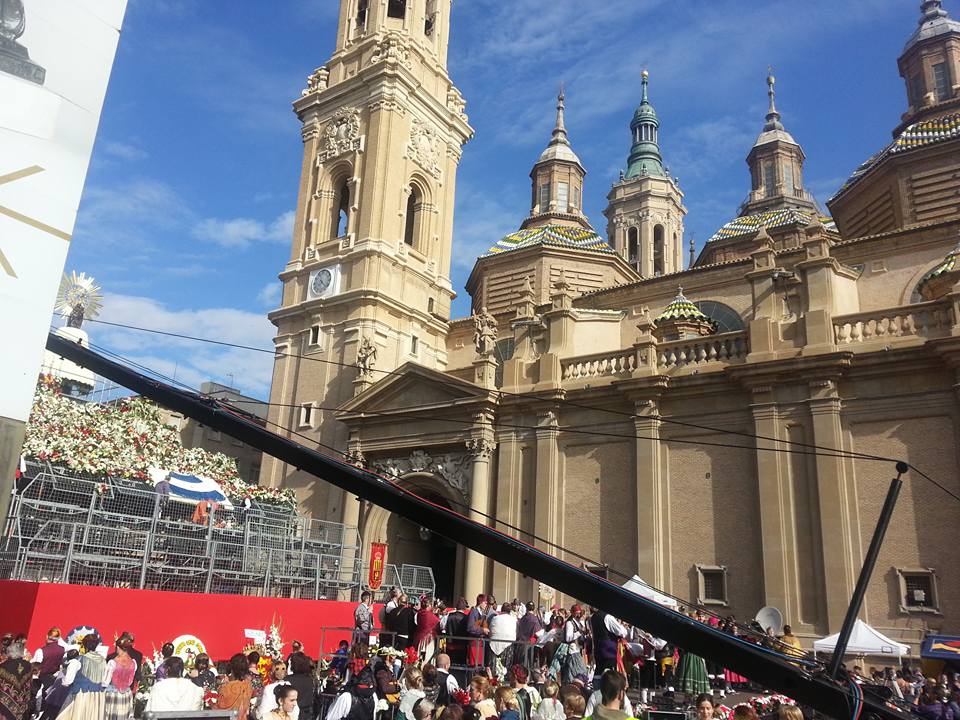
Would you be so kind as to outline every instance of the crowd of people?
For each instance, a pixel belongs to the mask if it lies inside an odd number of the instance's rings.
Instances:
[[[78,646],[67,645],[58,628],[51,628],[44,644],[29,654],[24,636],[5,636],[0,647],[0,720],[125,720],[148,711],[236,710],[238,720],[621,720],[640,716],[648,706],[647,690],[658,688],[680,707],[695,708],[697,720],[757,720],[757,708],[748,703],[729,708],[721,704],[725,690],[749,688],[748,680],[690,653],[684,653],[599,609],[580,607],[541,609],[531,604],[499,603],[484,594],[471,606],[462,598],[449,610],[428,598],[411,599],[392,589],[378,613],[368,592],[355,609],[352,637],[316,659],[306,654],[303,643],[293,640],[286,655],[269,657],[250,649],[214,663],[205,653],[185,659],[175,655],[172,643],[163,644],[158,658],[145,658],[130,632],[121,633],[110,650],[95,633],[80,638]],[[946,674],[934,680],[907,666],[899,670],[852,668],[850,679],[887,686],[923,720],[960,720],[960,675]],[[778,720],[803,720],[803,713],[783,698],[761,709],[778,713]],[[793,658],[804,655],[788,626],[777,647],[794,649]],[[713,622],[694,611],[691,619]]]
[[[605,612],[575,604],[569,610],[556,605],[548,609],[516,600],[500,604],[492,595],[479,595],[472,607],[461,597],[452,609],[430,599],[412,599],[392,588],[379,612],[378,637],[400,649],[415,648],[424,659],[430,657],[435,646],[442,641],[446,653],[463,673],[482,672],[502,680],[508,668],[518,661],[536,675],[560,682],[589,682],[607,669],[618,668],[628,675],[631,686],[643,691],[664,688],[691,696],[712,691],[726,693],[750,687],[747,678],[665,642]],[[757,633],[743,635],[748,641],[769,644],[789,656],[801,657],[803,652],[789,625],[781,637],[772,637],[759,628]],[[375,627],[372,594],[364,593],[355,613],[354,641],[367,641]],[[734,617],[719,618],[691,608],[688,617],[734,635],[741,633]]]

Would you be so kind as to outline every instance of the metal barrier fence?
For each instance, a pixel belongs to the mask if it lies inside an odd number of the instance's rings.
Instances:
[[[29,463],[12,502],[0,548],[0,576],[12,579],[131,588],[313,599],[356,600],[367,575],[361,559],[358,529],[299,516],[291,509],[255,503],[250,507],[218,508],[201,524],[193,521],[194,506],[160,495],[141,482],[115,478],[95,478],[54,466]],[[433,593],[433,577],[430,568],[387,565],[384,582],[412,593]]]

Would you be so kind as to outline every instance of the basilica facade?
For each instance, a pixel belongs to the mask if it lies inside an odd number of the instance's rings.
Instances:
[[[303,125],[304,159],[291,258],[282,272],[283,305],[269,315],[277,329],[270,421],[378,471],[432,500],[487,522],[599,573],[638,575],[654,586],[721,613],[749,619],[763,606],[777,607],[801,638],[838,632],[897,459],[908,461],[955,494],[959,492],[960,375],[960,26],[936,0],[923,1],[918,24],[898,61],[908,98],[889,145],[865,162],[821,209],[804,186],[804,151],[777,109],[775,77],[768,78],[769,108],[747,157],[749,196],[695,257],[684,241],[685,197],[664,164],[650,78],[644,73],[625,172],[609,191],[605,228],[593,228],[581,209],[585,170],[568,137],[561,93],[554,131],[531,171],[531,212],[478,259],[467,282],[473,317],[451,318],[452,211],[458,162],[473,130],[446,68],[451,0],[341,0],[336,52],[293,105]],[[960,524],[960,503],[918,473],[909,472],[865,601],[863,619],[893,638],[916,645],[926,630],[960,631],[960,547],[952,541]],[[492,591],[500,598],[537,599],[546,590],[535,581],[266,457],[260,483],[295,488],[304,510],[358,527],[364,543],[388,542],[392,562],[433,566],[440,596]]]

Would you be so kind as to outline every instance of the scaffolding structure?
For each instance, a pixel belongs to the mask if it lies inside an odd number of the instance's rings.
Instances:
[[[158,493],[141,481],[116,478],[96,478],[46,463],[28,463],[25,475],[19,480],[0,543],[0,577],[18,580],[143,589],[305,599],[357,600],[369,574],[361,556],[358,528],[303,517],[290,508],[254,502],[248,507],[216,508],[201,525],[193,520],[194,505]],[[386,565],[383,585],[399,587],[409,595],[433,594],[436,585],[430,567]]]

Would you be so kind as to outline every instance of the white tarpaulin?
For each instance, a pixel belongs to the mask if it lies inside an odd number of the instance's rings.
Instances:
[[[10,351],[0,355],[0,417],[26,421],[30,410],[51,318],[95,138],[127,0],[4,0],[0,5],[0,309],[0,333]]]
[[[639,576],[635,575],[622,586],[622,587],[638,595],[673,609],[678,609],[678,602],[674,599],[658,591],[647,584]]]
[[[894,656],[898,657],[909,652],[909,646],[899,643],[888,638],[859,619],[856,621],[847,646],[846,655],[853,655]],[[813,642],[815,652],[833,653],[839,637],[839,633]]]

